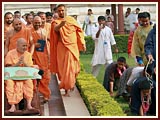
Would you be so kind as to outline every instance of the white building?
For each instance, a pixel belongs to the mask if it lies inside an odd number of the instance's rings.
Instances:
[[[30,13],[28,12],[33,11],[34,13],[38,13],[36,12],[41,11],[46,12],[51,11],[50,4],[65,4],[67,7],[67,14],[70,15],[77,14],[78,16],[78,20],[79,20],[81,24],[83,24],[85,16],[86,16],[88,9],[92,9],[94,15],[97,17],[100,15],[105,15],[106,8],[107,9],[111,9],[111,4],[123,4],[123,13],[125,14],[127,8],[130,7],[133,13],[133,10],[134,12],[136,8],[140,8],[140,11],[148,11],[151,15],[151,21],[156,22],[158,17],[158,2],[152,2],[152,4],[147,2],[138,2],[132,3],[134,2],[117,3],[107,2],[103,2],[103,4],[100,2],[93,2],[87,3],[81,2],[83,3],[78,2],[70,3],[71,2],[65,3],[66,2],[61,3],[49,2],[50,3],[44,2],[46,3],[40,2],[39,3],[37,2],[17,2],[13,3],[9,2],[3,2],[2,5],[3,10],[4,8],[4,13],[9,12],[15,13],[13,12],[19,10],[23,16],[26,13]],[[118,17],[118,8],[116,5],[116,14]]]

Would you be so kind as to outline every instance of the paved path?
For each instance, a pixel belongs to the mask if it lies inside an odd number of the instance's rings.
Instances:
[[[90,116],[89,112],[84,103],[82,98],[81,97],[77,88],[76,86],[74,90],[75,91],[70,92],[70,97],[63,96],[63,95],[65,91],[62,88],[61,92],[58,87],[58,81],[55,75],[52,75],[51,77],[51,81],[49,86],[51,90],[52,94],[51,93],[51,98],[48,103],[42,104],[41,105],[42,112],[42,116]]]
[[[43,97],[41,95],[40,97],[42,97],[41,99],[41,103],[42,116],[66,116],[66,112],[64,106],[61,94],[59,90],[58,83],[55,75],[51,75],[51,79],[49,87],[50,87],[51,91],[51,97],[49,101],[50,102],[44,103],[42,103],[43,101]]]
[[[78,89],[77,91],[77,86],[76,88],[75,86],[74,91],[70,92],[70,97],[68,97],[62,96],[63,101],[65,108],[67,116],[90,116],[90,115],[87,108],[86,107],[83,100],[80,95]],[[61,90],[61,94],[64,94],[64,90]]]

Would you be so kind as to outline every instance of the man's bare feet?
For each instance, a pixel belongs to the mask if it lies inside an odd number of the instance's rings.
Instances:
[[[11,108],[7,111],[11,112],[14,112],[16,109],[15,105],[11,105]]]
[[[62,96],[69,97],[71,96],[69,94],[65,94]]]
[[[27,107],[28,110],[31,110],[35,109],[35,108],[28,104]]]
[[[70,91],[74,91],[74,87],[70,89]]]
[[[70,97],[69,92],[69,90],[65,90],[65,94],[62,96],[69,97]]]
[[[27,102],[27,108],[28,110],[32,110],[36,108],[32,107],[31,103],[32,99],[28,99]]]
[[[44,99],[43,103],[47,103],[49,100],[49,98],[44,98]]]

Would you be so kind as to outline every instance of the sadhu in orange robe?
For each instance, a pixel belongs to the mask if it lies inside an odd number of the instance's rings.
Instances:
[[[4,25],[4,44],[6,39],[6,34],[9,30],[14,29],[12,24],[9,25],[5,24]]]
[[[45,24],[42,28],[46,30],[47,38],[48,39],[50,39],[50,35],[51,25],[50,23],[45,23]]]
[[[13,35],[10,39],[9,48],[9,50],[15,49],[16,47],[16,41],[20,38],[24,38],[26,41],[27,39],[28,47],[30,47],[30,41],[31,37],[30,39],[31,36],[30,29],[29,29],[22,27],[22,29],[18,32]],[[29,51],[29,48],[28,49]]]
[[[38,88],[40,92],[44,95],[44,98],[49,99],[51,94],[51,92],[49,88],[50,78],[49,62],[49,52],[47,48],[48,48],[47,44],[45,44],[44,50],[45,51],[41,52],[34,50],[33,56],[34,64],[38,65],[40,69],[41,69],[45,72],[44,73],[41,80],[40,81]],[[34,29],[33,27],[31,30],[31,31],[34,43],[38,43],[37,42],[39,39],[47,41],[46,38],[47,40],[47,35],[45,30],[41,28],[40,27],[41,32],[40,36]]]
[[[41,27],[46,30],[47,38],[47,42],[48,50],[50,50],[50,37],[51,25],[50,23],[45,23],[43,27],[42,25]]]
[[[52,22],[51,28],[50,47],[50,59],[51,67],[50,65],[51,72],[57,73],[59,80],[61,81],[59,86],[61,90],[62,88],[66,90],[72,89],[74,86],[76,81],[76,77],[80,71],[79,56],[79,51],[83,49],[82,44],[85,44],[83,31],[82,30],[75,19],[69,16],[66,16],[65,19],[67,21],[65,25],[66,26],[61,27],[59,32],[56,32],[54,29],[54,24],[60,24],[61,22],[61,18],[58,19]]]
[[[18,104],[23,98],[27,98],[25,99],[29,100],[33,98],[33,83],[31,79],[25,80],[19,81],[21,80],[15,81],[17,80],[13,80],[9,79],[11,80],[5,80],[5,90],[9,105],[10,104]],[[12,49],[14,50],[9,51],[6,56],[5,59],[5,66],[8,65],[12,65],[16,64],[19,60],[19,58],[23,55],[24,57],[24,62],[29,66],[33,66],[32,57],[32,55],[28,52],[27,51],[23,54],[21,55],[20,56],[16,49]]]

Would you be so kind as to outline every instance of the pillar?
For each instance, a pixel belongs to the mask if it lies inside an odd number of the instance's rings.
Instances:
[[[112,13],[111,13],[114,17],[114,23],[113,21],[114,25],[114,34],[117,34],[117,21],[116,8],[116,4],[111,4],[111,9]]]
[[[123,4],[118,4],[118,34],[125,34],[124,29],[124,21],[123,8]]]

